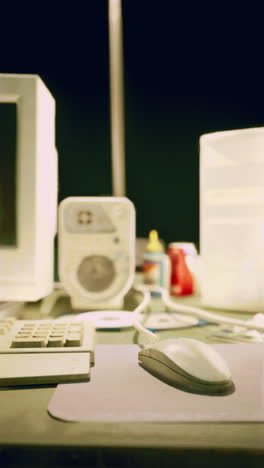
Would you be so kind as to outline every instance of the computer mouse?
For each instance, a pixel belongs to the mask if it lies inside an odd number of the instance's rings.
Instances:
[[[160,341],[139,351],[139,360],[142,367],[161,380],[175,387],[192,393],[207,394],[212,395],[229,394],[234,391],[234,385],[230,371],[226,363],[220,354],[210,345],[195,339],[180,337],[182,338],[169,339]]]

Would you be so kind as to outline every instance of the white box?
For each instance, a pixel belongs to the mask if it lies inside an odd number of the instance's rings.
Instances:
[[[203,305],[212,307],[239,311],[256,312],[263,312],[264,308],[264,128],[253,128],[249,129],[235,130],[202,135],[200,139],[200,251],[202,263],[200,283]]]

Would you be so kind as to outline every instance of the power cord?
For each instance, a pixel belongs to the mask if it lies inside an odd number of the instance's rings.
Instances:
[[[201,308],[186,305],[178,303],[171,299],[167,290],[161,287],[144,285],[138,285],[133,288],[142,293],[143,297],[142,301],[138,307],[134,311],[135,317],[133,325],[138,331],[144,333],[153,342],[159,338],[154,333],[144,327],[139,320],[139,316],[144,309],[151,303],[151,292],[160,293],[162,299],[164,303],[169,310],[187,314],[211,323],[222,324],[229,326],[237,326],[252,330],[256,330],[263,333],[264,331],[264,325],[262,325],[224,316],[220,314],[209,312]]]
[[[150,306],[152,298],[151,297],[151,292],[160,293],[162,299],[165,305],[169,310],[187,314],[211,323],[222,324],[229,326],[237,326],[252,330],[256,330],[263,333],[264,331],[264,325],[262,325],[224,316],[220,314],[209,312],[201,308],[191,306],[187,306],[181,303],[178,303],[170,298],[168,291],[162,287],[136,284],[133,288],[137,292],[141,293],[143,297],[140,303],[134,310],[134,314],[133,327],[139,332],[144,334],[151,343],[158,339],[157,335],[146,328],[144,326],[141,322],[141,318],[140,316],[145,309]],[[58,282],[54,284],[54,291],[50,295],[43,299],[40,308],[40,315],[43,317],[47,317],[59,298],[64,297],[68,297],[68,295],[63,288],[62,284]]]

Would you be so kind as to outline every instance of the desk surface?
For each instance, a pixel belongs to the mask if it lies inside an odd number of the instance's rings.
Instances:
[[[16,460],[23,459],[25,450],[30,450],[31,458],[33,453],[46,454],[42,461],[43,465],[47,458],[47,466],[52,466],[52,455],[56,461],[56,466],[62,466],[58,460],[59,453],[64,461],[65,453],[72,457],[74,467],[76,457],[79,461],[82,456],[92,457],[93,466],[100,466],[102,453],[112,462],[112,457],[117,457],[121,466],[131,466],[127,464],[132,455],[140,460],[143,455],[147,464],[159,460],[168,462],[167,457],[178,458],[185,454],[185,458],[194,453],[202,463],[209,458],[214,457],[214,463],[221,460],[226,463],[225,457],[243,456],[244,463],[249,455],[251,466],[257,466],[264,453],[264,424],[258,423],[172,423],[168,424],[152,423],[67,423],[51,418],[47,412],[47,407],[56,386],[44,387],[0,389],[0,449],[0,465],[9,466],[6,460],[11,460],[13,455],[11,448],[16,446]],[[134,329],[127,329],[122,331],[97,332],[96,344],[127,344],[135,342],[136,336]],[[159,332],[160,337],[177,336],[183,335],[209,341],[208,336],[216,328],[215,324],[183,330]],[[37,311],[38,305],[25,310],[32,317]],[[59,307],[67,306],[60,301]],[[1,460],[5,460],[7,465],[1,464]],[[120,465],[115,461],[115,467]],[[188,300],[196,302],[194,298]]]

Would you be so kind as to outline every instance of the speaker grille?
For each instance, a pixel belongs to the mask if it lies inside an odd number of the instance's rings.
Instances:
[[[91,255],[83,259],[77,271],[77,276],[80,283],[85,290],[92,292],[100,292],[110,287],[114,280],[116,276],[116,272],[114,264],[109,258],[105,256],[95,255]]]

